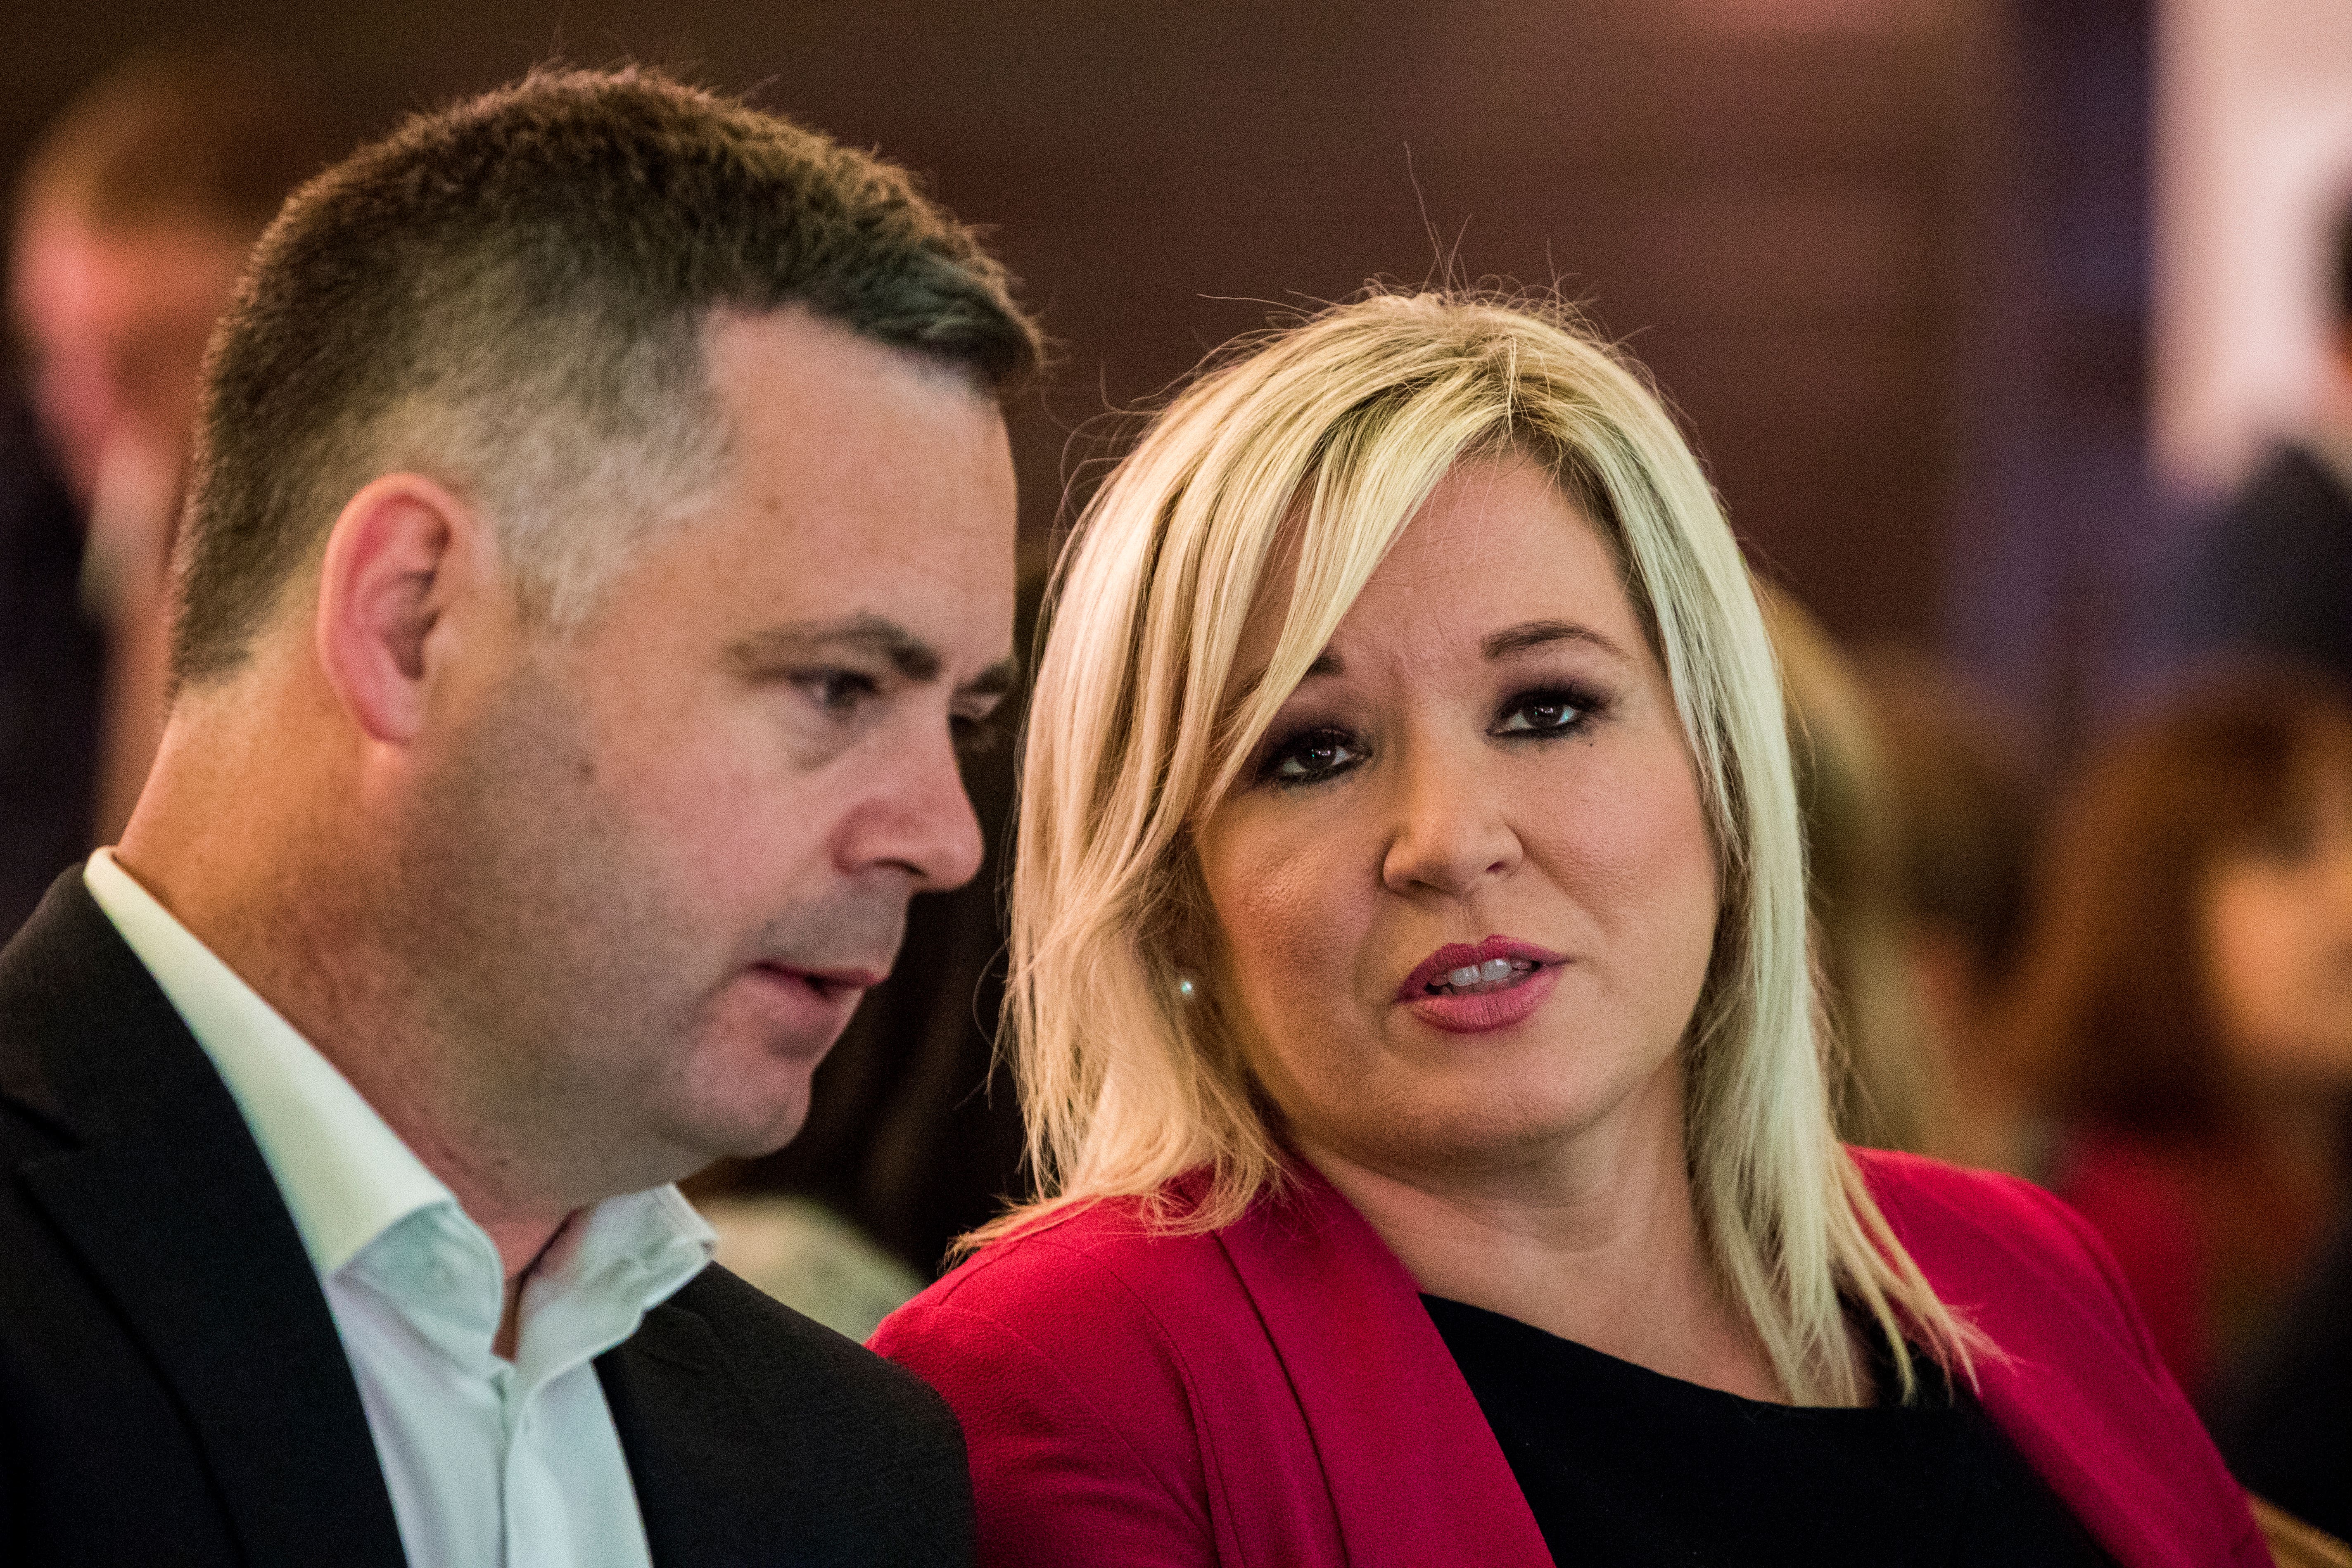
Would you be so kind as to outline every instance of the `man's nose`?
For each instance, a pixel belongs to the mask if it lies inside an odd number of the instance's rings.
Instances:
[[[898,754],[877,767],[871,782],[873,792],[853,822],[853,837],[845,847],[855,869],[879,864],[897,864],[911,873],[917,891],[943,890],[961,886],[977,873],[984,855],[983,835],[962,781],[960,760],[951,737],[942,725],[937,732],[910,738]]]

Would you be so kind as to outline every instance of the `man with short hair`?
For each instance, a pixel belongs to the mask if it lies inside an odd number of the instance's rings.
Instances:
[[[813,1067],[895,954],[908,896],[970,878],[982,848],[957,773],[956,732],[986,721],[1012,670],[1013,480],[997,395],[1037,354],[1000,268],[895,170],[767,116],[646,74],[550,73],[405,127],[306,186],[265,237],[210,358],[173,651],[179,687],[155,771],[120,845],[58,883],[0,964],[0,1558],[52,1563],[943,1563],[969,1555],[970,1497],[953,1420],[922,1385],[708,1265],[709,1235],[668,1184],[716,1157],[772,1149],[798,1126]]]

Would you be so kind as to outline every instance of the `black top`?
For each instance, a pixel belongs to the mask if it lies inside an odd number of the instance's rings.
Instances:
[[[1425,1295],[1424,1303],[1493,1428],[1556,1562],[1639,1568],[1653,1564],[1936,1565],[1939,1568],[2111,1568],[2111,1561],[2020,1456],[1962,1383],[1949,1394],[1929,1366],[1921,1403],[1852,1408],[1794,1407],[1758,1402],[1663,1375],[1483,1309]]]

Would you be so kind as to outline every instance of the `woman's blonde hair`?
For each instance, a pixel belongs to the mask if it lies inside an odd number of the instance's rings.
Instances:
[[[1549,309],[1476,299],[1381,294],[1331,309],[1227,357],[1184,389],[1103,484],[1063,556],[1028,721],[1014,872],[1006,1020],[1041,1198],[977,1233],[982,1242],[1095,1197],[1138,1195],[1170,1225],[1216,1227],[1283,1181],[1283,1155],[1265,1102],[1202,975],[1215,931],[1188,831],[1230,789],[1244,760],[1431,489],[1463,458],[1510,450],[1538,461],[1607,537],[1670,680],[1695,762],[1722,874],[1722,911],[1710,971],[1687,1036],[1685,1143],[1697,1213],[1725,1289],[1753,1322],[1785,1391],[1797,1402],[1853,1404],[1868,1391],[1845,1331],[1842,1293],[1867,1310],[1887,1337],[1906,1395],[1914,1384],[1906,1331],[1947,1366],[1967,1362],[1961,1331],[1893,1237],[1832,1132],[1811,1020],[1802,847],[1774,661],[1742,558],[1696,461],[1639,374]],[[1296,534],[1297,566],[1284,626],[1264,677],[1228,701],[1236,648],[1282,540]],[[1201,1166],[1209,1172],[1204,1200],[1180,1214],[1155,1200],[1171,1178]]]

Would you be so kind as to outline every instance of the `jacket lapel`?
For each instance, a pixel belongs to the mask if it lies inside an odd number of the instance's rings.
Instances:
[[[1300,1166],[1289,1194],[1255,1206],[1220,1237],[1266,1328],[1310,1428],[1352,1568],[1427,1568],[1452,1563],[1476,1568],[1549,1568],[1552,1560],[1506,1458],[1406,1271],[1361,1216],[1313,1170]]]
[[[650,1310],[635,1333],[594,1363],[630,1469],[654,1563],[704,1568],[772,1562],[775,1542],[792,1539],[791,1502],[798,1495],[794,1477],[776,1473],[777,1439],[730,1371],[724,1351],[705,1320],[675,1297]]]
[[[2176,1568],[2263,1560],[2242,1498],[2135,1318],[2124,1309],[2126,1294],[2097,1241],[2068,1210],[2033,1189],[1972,1173],[1969,1205],[1952,1179],[1922,1180],[1942,1168],[1906,1156],[1860,1150],[1853,1153],[1889,1223],[1939,1298],[1966,1316],[1999,1350],[1976,1357],[1979,1400],[2027,1460],[2122,1568]]]
[[[2063,1301],[2063,1291],[2053,1289],[2033,1313],[2011,1313],[1999,1300],[1973,1302],[1929,1273],[1940,1297],[1961,1306],[1978,1305],[1970,1317],[2006,1353],[1978,1360],[1978,1394],[1986,1411],[2098,1542],[2126,1568],[2182,1568],[2227,1556],[2182,1555],[2179,1542],[2200,1533],[2199,1515],[2208,1500],[2195,1499],[2179,1476],[2150,1463],[2150,1449],[2138,1435],[2167,1430],[2189,1417],[2186,1409],[2158,1409],[2154,1383],[2144,1374],[2116,1376],[2124,1356],[2084,1358],[2081,1323],[2073,1337],[2051,1334],[2052,1306]],[[2153,1515],[2169,1510],[2180,1516],[2159,1524]]]
[[[75,1147],[24,1164],[16,1174],[98,1280],[176,1396],[209,1465],[235,1531],[255,1565],[393,1565],[404,1562],[394,1519],[355,1383],[317,1279],[268,1170],[224,1084],[165,998],[83,888],[78,870],[60,881],[0,962],[0,1088],[55,1122]]]

